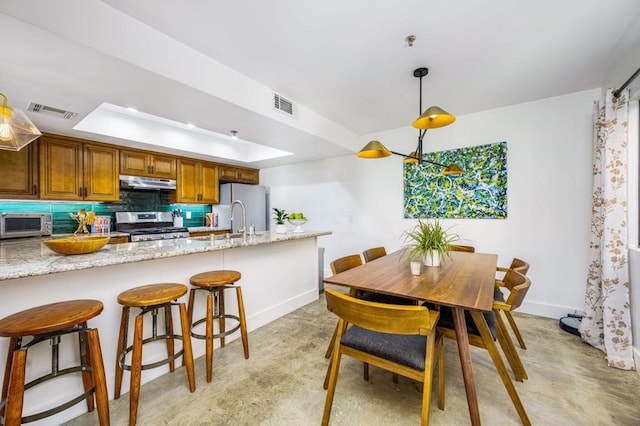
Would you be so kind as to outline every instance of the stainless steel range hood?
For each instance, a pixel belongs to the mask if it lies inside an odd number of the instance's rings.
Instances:
[[[176,190],[176,180],[172,179],[165,179],[145,177],[124,175],[120,175],[120,185],[121,189],[133,189],[156,190]]]

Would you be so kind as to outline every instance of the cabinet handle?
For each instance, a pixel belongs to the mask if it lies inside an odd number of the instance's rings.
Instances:
[[[83,197],[83,187],[79,187],[79,192],[78,190],[79,197]]]
[[[37,194],[38,193],[38,189],[37,184],[33,184],[33,194]]]
[[[150,166],[150,173],[153,174],[154,172],[154,166]]]

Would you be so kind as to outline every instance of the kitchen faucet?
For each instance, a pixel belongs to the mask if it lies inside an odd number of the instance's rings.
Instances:
[[[246,208],[243,202],[239,200],[234,200],[231,206],[230,212],[230,216],[231,220],[233,220],[233,216],[234,210],[235,205],[238,204],[241,206],[242,212],[242,228],[237,231],[243,232],[242,233],[243,239],[243,243],[247,243],[247,238],[246,215]]]

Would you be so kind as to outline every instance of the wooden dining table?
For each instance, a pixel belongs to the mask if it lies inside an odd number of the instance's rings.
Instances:
[[[348,287],[354,290],[368,291],[403,297],[451,307],[470,416],[472,425],[480,425],[480,415],[469,347],[469,342],[464,311],[469,311],[523,424],[530,424],[529,420],[494,341],[483,314],[492,310],[497,262],[497,255],[481,253],[451,252],[449,257],[438,267],[423,267],[420,275],[411,275],[409,263],[401,250],[324,279],[325,283]]]

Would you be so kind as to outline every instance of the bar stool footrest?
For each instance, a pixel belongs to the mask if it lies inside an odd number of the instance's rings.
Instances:
[[[232,328],[223,332],[213,335],[213,339],[218,338],[225,337],[239,330],[241,326],[239,317],[235,315],[227,314],[223,315],[217,315],[213,317],[214,320],[223,318],[226,319],[230,319],[234,320],[239,323]],[[206,339],[206,335],[197,334],[192,330],[197,326],[207,321],[205,317],[194,322],[191,327],[191,336],[195,338],[202,339]]]
[[[184,354],[184,349],[180,349],[179,351],[174,354],[174,355],[150,364],[141,364],[141,370],[146,370],[158,367],[167,364],[171,363]],[[120,367],[124,370],[131,371],[131,365],[125,363],[126,355],[134,350],[132,345],[126,348],[120,355],[118,361]],[[166,335],[160,335],[162,336],[151,337],[143,340],[142,345],[156,341],[165,340],[175,339],[179,340],[183,340],[181,335],[174,335],[170,336]]]

